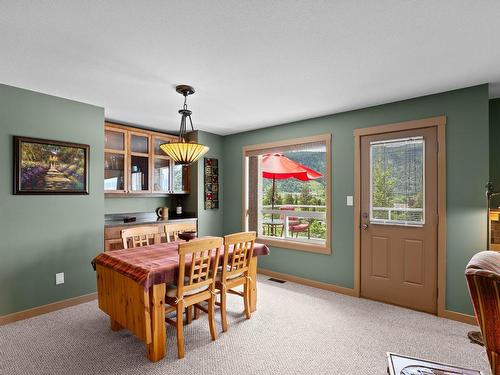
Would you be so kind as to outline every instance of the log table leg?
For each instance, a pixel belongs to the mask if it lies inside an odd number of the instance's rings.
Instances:
[[[257,299],[257,256],[256,258],[255,256],[251,258],[249,266],[249,275],[251,278],[250,299],[250,308],[251,312],[252,312],[256,311]]]
[[[110,326],[112,331],[119,331],[123,329],[124,327],[112,318],[110,318]]]
[[[150,305],[151,327],[151,343],[146,345],[148,358],[153,362],[159,361],[165,356],[166,350],[166,338],[165,315],[164,301],[166,289],[166,284],[158,284],[152,286],[150,290]]]
[[[145,343],[148,358],[154,362],[164,358],[166,350],[166,335],[164,301],[166,288],[165,284],[154,285],[146,291],[143,286],[131,279],[110,268],[96,264],[96,271],[99,308],[110,316],[110,327],[114,332],[125,328],[132,332],[136,337]]]

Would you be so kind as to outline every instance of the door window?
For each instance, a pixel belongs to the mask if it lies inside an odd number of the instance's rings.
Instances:
[[[424,158],[425,142],[422,136],[409,138],[370,142],[370,223],[375,224],[415,226],[422,226],[425,221],[424,207],[425,209]]]

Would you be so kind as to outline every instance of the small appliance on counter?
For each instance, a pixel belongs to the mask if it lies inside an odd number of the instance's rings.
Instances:
[[[168,220],[168,216],[169,208],[167,207],[158,207],[155,212],[158,217],[164,220]]]

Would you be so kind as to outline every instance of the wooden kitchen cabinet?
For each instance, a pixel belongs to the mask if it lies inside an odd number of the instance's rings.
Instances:
[[[189,167],[178,165],[160,149],[160,144],[176,141],[177,136],[105,122],[105,163],[104,168],[105,172],[104,189],[107,196],[164,196],[172,194],[189,194]]]

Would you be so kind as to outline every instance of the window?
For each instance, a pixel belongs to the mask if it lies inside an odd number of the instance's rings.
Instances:
[[[330,253],[330,186],[331,134],[323,135],[244,147],[243,200],[244,224],[245,230],[256,230],[259,241],[279,247],[322,253]]]
[[[376,224],[414,226],[422,226],[424,222],[424,202],[425,198],[424,181],[424,137],[409,138],[386,141],[370,142],[370,222]]]

